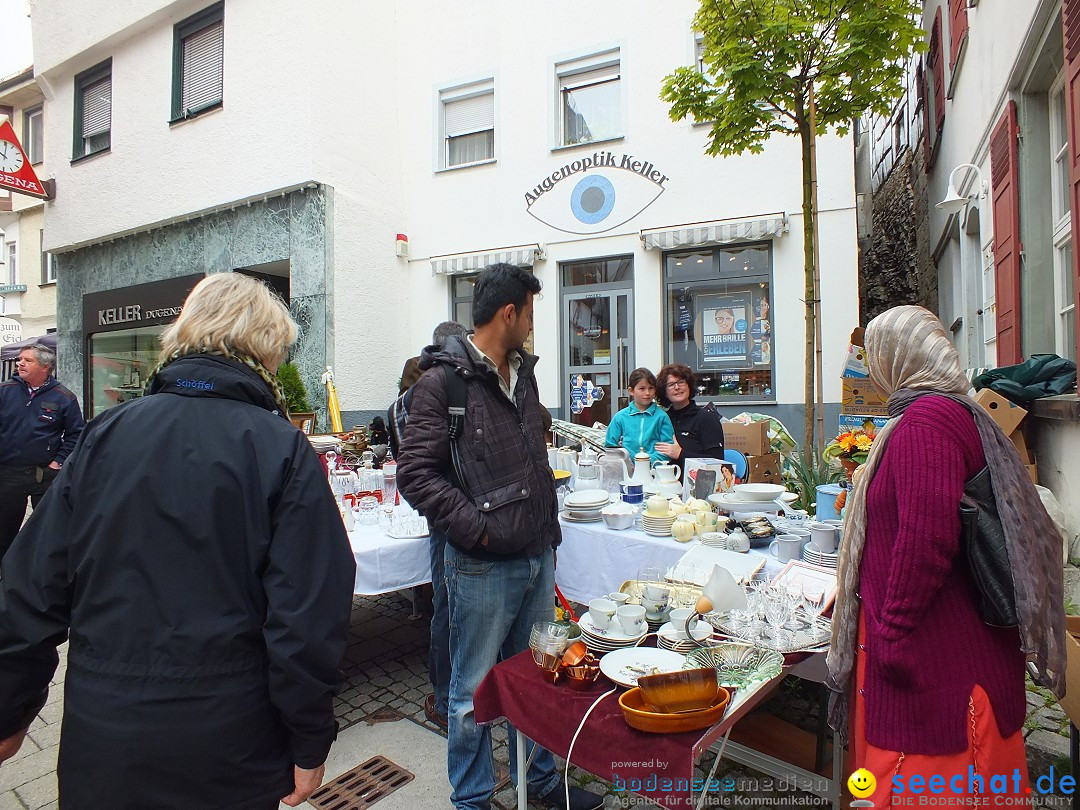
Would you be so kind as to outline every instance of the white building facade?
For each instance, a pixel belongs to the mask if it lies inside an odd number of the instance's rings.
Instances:
[[[699,400],[715,400],[727,414],[747,410],[776,414],[796,432],[802,418],[803,334],[800,157],[796,139],[774,138],[762,154],[720,159],[704,155],[708,126],[671,122],[658,94],[663,76],[696,59],[692,1],[658,7],[642,2],[523,7],[484,1],[452,13],[431,3],[367,5],[346,10],[328,0],[227,0],[223,3],[141,0],[117,4],[36,0],[32,5],[36,69],[47,99],[46,137],[74,144],[70,156],[51,165],[58,197],[46,207],[46,248],[58,255],[60,338],[68,379],[83,378],[94,412],[126,397],[134,366],[151,363],[153,340],[199,273],[235,270],[260,274],[286,293],[303,332],[295,356],[316,402],[323,366],[332,364],[347,426],[385,409],[396,393],[400,370],[442,319],[468,319],[474,271],[497,260],[530,266],[544,284],[533,341],[542,401],[563,418],[607,421],[633,367],[686,361],[700,375]],[[819,193],[826,401],[837,411],[841,355],[858,315],[852,140],[831,136],[819,140]]]

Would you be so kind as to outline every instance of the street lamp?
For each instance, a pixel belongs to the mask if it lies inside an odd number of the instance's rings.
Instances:
[[[973,199],[986,197],[987,188],[979,168],[973,164],[966,163],[959,165],[950,173],[946,197],[936,205],[939,209],[950,215],[960,213]],[[957,173],[963,169],[970,169],[974,171],[977,177],[978,187],[978,192],[963,196],[958,192],[955,180]]]

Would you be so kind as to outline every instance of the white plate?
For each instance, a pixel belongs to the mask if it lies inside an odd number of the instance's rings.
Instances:
[[[569,512],[565,510],[559,514],[566,521],[574,523],[587,523],[598,522],[602,520],[602,517],[599,512],[593,517],[583,518],[579,517],[575,517]]]
[[[784,492],[779,496],[778,500],[786,505],[792,503],[797,500],[799,496],[795,493],[789,492]]]
[[[680,643],[685,642],[689,643],[688,639],[679,638],[678,633],[672,622],[669,621],[657,631],[660,639],[668,641],[670,643]],[[692,632],[694,641],[702,641],[711,635],[713,628],[706,621],[698,621]]]
[[[583,635],[590,635],[606,643],[621,643],[625,641],[635,642],[645,635],[645,629],[634,635],[626,633],[617,619],[613,619],[607,629],[603,631],[599,630],[593,623],[589,613],[585,612],[579,619],[578,623]]]
[[[628,649],[616,650],[608,653],[600,661],[601,672],[612,681],[622,686],[633,687],[637,685],[637,678],[644,675],[680,671],[686,659],[684,655],[670,650],[664,650],[657,648],[635,647]]]
[[[777,513],[781,507],[780,501],[758,501],[741,499],[730,493],[715,493],[707,497],[708,501],[722,509],[741,513],[748,512],[755,512],[773,514]]]
[[[605,490],[596,489],[576,491],[567,495],[564,500],[564,504],[568,507],[582,507],[586,508],[599,505],[603,505],[609,502],[610,498],[609,493]]]

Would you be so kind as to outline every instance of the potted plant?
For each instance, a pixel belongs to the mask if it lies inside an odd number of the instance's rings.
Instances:
[[[311,432],[315,417],[307,397],[307,392],[296,365],[290,362],[284,362],[279,365],[276,376],[282,387],[291,421],[307,433]]]
[[[815,452],[806,453],[792,452],[789,456],[785,476],[788,480],[789,487],[795,491],[798,497],[791,507],[814,514],[819,485],[835,483],[840,479],[841,471]]]

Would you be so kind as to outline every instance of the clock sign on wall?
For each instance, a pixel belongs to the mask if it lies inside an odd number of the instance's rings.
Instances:
[[[0,188],[46,199],[52,198],[37,177],[9,121],[0,125]]]

